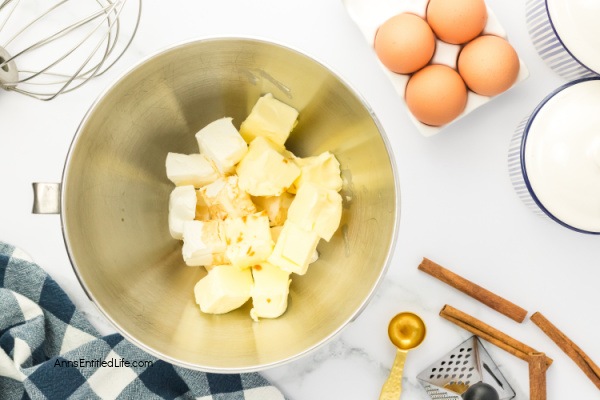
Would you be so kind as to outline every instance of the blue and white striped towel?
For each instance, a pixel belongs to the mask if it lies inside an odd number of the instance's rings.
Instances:
[[[101,337],[94,328],[52,278],[36,264],[27,260],[26,254],[0,241],[0,400],[23,399],[189,399],[212,400],[284,400],[282,393],[257,373],[228,375],[204,373],[178,367],[157,359],[141,350],[117,334]]]

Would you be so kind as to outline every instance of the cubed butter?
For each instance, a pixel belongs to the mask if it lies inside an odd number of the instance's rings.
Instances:
[[[214,257],[214,262],[216,262],[212,265],[208,265],[204,266],[205,270],[209,272],[211,270],[217,266],[228,265],[230,265],[229,261],[226,257],[224,253],[223,253]]]
[[[239,181],[237,176],[231,175],[232,176],[222,177],[211,184],[199,189],[199,192],[207,206],[212,219],[218,219],[235,218],[254,213],[256,212],[256,208],[249,195],[239,187]]]
[[[244,156],[248,149],[247,144],[233,125],[232,118],[222,118],[207,125],[196,134],[196,138],[200,149],[200,152],[213,162],[221,174],[228,174],[233,172],[235,166]]]
[[[251,290],[251,294],[253,306],[250,312],[251,318],[257,321],[261,318],[276,318],[283,314],[287,308],[288,300],[289,288],[291,281],[289,277],[290,273],[284,271],[277,267],[266,262],[256,265],[251,268],[254,283]]]
[[[263,213],[258,213],[236,218],[229,218],[224,221],[224,229],[227,246],[225,253],[231,264],[237,267],[242,268],[248,267],[257,264],[266,260],[272,252],[273,248],[273,243],[270,230],[268,217]]]
[[[240,129],[240,133],[246,142],[250,143],[257,137],[264,137],[279,145],[284,145],[290,133],[296,124],[298,115],[298,111],[292,107],[274,98],[272,94],[268,93],[260,98],[252,109],[248,117],[242,123]]]
[[[329,241],[339,226],[342,212],[342,199],[339,193],[333,190],[311,183],[305,183],[299,189],[288,211],[288,220],[296,224],[303,229],[314,232],[320,237]]]
[[[334,155],[327,151],[317,156],[302,158],[297,158],[293,161],[301,168],[301,173],[294,183],[293,188],[295,193],[304,183],[309,182],[339,192],[342,188],[343,183],[340,171],[340,164]]]
[[[282,155],[283,148],[271,142],[263,137],[258,137],[250,143],[248,152],[237,166],[236,171],[239,178],[239,185],[245,191],[254,196],[278,196],[290,187],[300,174],[300,168],[292,161]]]
[[[319,236],[314,232],[305,230],[289,220],[285,223],[280,233],[272,253],[266,261],[278,267],[287,272],[294,273],[301,275],[305,274],[319,242]]]
[[[188,221],[184,223],[183,230],[183,242],[182,252],[183,258],[188,266],[210,266],[218,263],[222,263],[226,249],[226,244],[224,234],[222,231],[222,226],[223,222],[219,220],[211,220],[207,221]]]
[[[168,179],[172,181],[177,186],[190,185],[199,188],[215,181],[219,175],[212,163],[202,154],[191,154],[189,155],[169,152],[167,156],[166,161],[166,170]]]
[[[292,194],[285,192],[278,196],[263,196],[253,197],[252,200],[256,206],[258,211],[263,211],[267,214],[271,226],[279,226],[283,224],[287,218],[287,213],[290,205],[294,198]]]
[[[188,185],[184,186],[179,186],[174,188],[170,195],[169,202],[169,209],[168,216],[169,228],[171,236],[176,239],[183,239],[183,226],[185,222],[194,220],[197,200],[196,197],[196,191],[193,185]]]
[[[283,229],[283,225],[276,225],[278,226],[273,226],[270,228],[271,234],[272,239],[274,243],[278,243],[277,242],[281,233]],[[309,264],[311,264],[315,262],[319,259],[319,254],[317,250],[315,249],[309,260]]]
[[[223,314],[238,308],[249,300],[253,283],[252,276],[250,269],[240,269],[230,265],[220,265],[210,269],[205,277],[200,280],[195,286],[194,290],[196,301],[202,312],[213,314]]]

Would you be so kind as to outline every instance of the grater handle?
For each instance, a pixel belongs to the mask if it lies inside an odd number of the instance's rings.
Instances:
[[[379,400],[399,400],[402,392],[402,379],[405,362],[408,351],[397,349],[396,356],[388,377],[382,388]]]

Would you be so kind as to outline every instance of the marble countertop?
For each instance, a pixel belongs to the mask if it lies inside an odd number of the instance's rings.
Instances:
[[[600,248],[597,237],[575,233],[534,214],[522,204],[513,191],[507,172],[507,149],[515,126],[552,90],[564,82],[540,60],[526,32],[524,0],[487,0],[530,72],[530,78],[435,136],[425,139],[410,122],[403,103],[376,62],[373,53],[339,0],[229,0],[211,1],[176,0],[145,2],[139,32],[129,52],[106,74],[78,90],[47,103],[4,91],[0,93],[0,170],[2,185],[0,216],[0,239],[23,248],[57,280],[75,302],[104,333],[113,331],[88,300],[70,267],[63,240],[58,215],[32,215],[32,182],[59,182],[68,148],[79,123],[96,96],[117,77],[143,57],[176,42],[208,36],[229,35],[248,35],[275,40],[299,48],[333,68],[362,94],[377,115],[389,137],[400,176],[402,205],[399,235],[391,267],[372,301],[359,317],[331,341],[297,361],[263,372],[292,400],[344,399],[360,400],[377,398],[396,353],[387,336],[387,323],[394,314],[407,310],[421,314],[429,330],[424,344],[409,354],[405,371],[403,399],[428,399],[415,375],[471,335],[437,316],[443,304],[450,304],[481,319],[552,357],[555,361],[547,373],[549,400],[598,398],[598,389],[529,319],[519,325],[416,269],[423,256],[427,257],[513,301],[531,312],[541,311],[596,361],[600,360],[600,290]],[[486,342],[486,347],[522,400],[529,398],[527,364]]]

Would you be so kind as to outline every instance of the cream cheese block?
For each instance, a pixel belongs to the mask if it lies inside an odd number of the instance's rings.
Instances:
[[[202,312],[213,314],[223,314],[238,308],[249,300],[253,283],[252,276],[250,269],[242,269],[229,265],[219,265],[210,269],[205,277],[200,280],[195,286],[194,291],[196,301]]]
[[[178,239],[183,239],[183,230],[185,222],[194,220],[196,212],[196,204],[197,200],[195,187],[191,185],[184,186],[179,186],[174,188],[169,197],[169,205],[168,220],[170,233],[173,238]]]
[[[301,168],[301,173],[294,183],[292,190],[295,193],[304,183],[309,182],[339,192],[342,188],[343,182],[341,177],[340,164],[333,154],[328,151],[317,156],[302,158],[295,158],[294,161]]]
[[[232,173],[236,164],[243,158],[248,149],[247,144],[233,125],[232,118],[222,118],[207,125],[196,134],[196,138],[200,149],[200,152],[213,162],[221,174],[225,174]]]
[[[266,260],[273,250],[273,243],[270,230],[268,217],[263,213],[258,213],[236,218],[229,218],[224,221],[224,230],[227,246],[225,251],[225,255],[232,265],[241,268],[248,267],[257,264]]]
[[[253,266],[251,269],[254,283],[251,290],[251,295],[253,307],[250,312],[252,319],[258,322],[260,318],[277,318],[286,311],[288,303],[289,288],[291,281],[289,272],[286,272],[277,267],[266,262]]]
[[[290,133],[296,124],[299,112],[292,107],[274,98],[272,94],[268,93],[260,98],[253,107],[248,117],[242,123],[240,129],[240,133],[246,142],[250,143],[257,137],[264,137],[277,144],[282,145],[285,143]]]
[[[207,206],[211,217],[217,219],[235,218],[254,213],[257,211],[255,206],[251,199],[249,194],[240,189],[237,176],[233,175],[226,177],[222,177],[210,184],[200,189],[199,192]]]
[[[319,242],[319,236],[314,232],[303,229],[296,224],[288,220],[283,226],[272,253],[268,258],[267,261],[287,272],[295,273],[301,276],[305,274]]]
[[[292,161],[283,155],[283,148],[271,142],[263,137],[258,137],[250,143],[248,152],[240,162],[236,169],[239,180],[240,188],[253,196],[278,196],[289,188],[300,174],[300,168]]]
[[[311,183],[305,183],[299,189],[288,211],[288,220],[296,224],[300,227],[308,231],[312,231],[325,240],[329,241],[339,226],[342,212],[342,199],[339,193],[333,190]]]
[[[176,186],[191,185],[197,188],[204,186],[213,182],[218,179],[219,175],[212,163],[202,154],[191,154],[189,155],[169,152],[166,159],[166,171],[168,179],[172,181]]]
[[[209,266],[222,263],[225,259],[226,243],[222,226],[223,222],[219,220],[212,220],[208,221],[188,221],[183,224],[183,242],[182,252],[183,258],[188,266]]]

